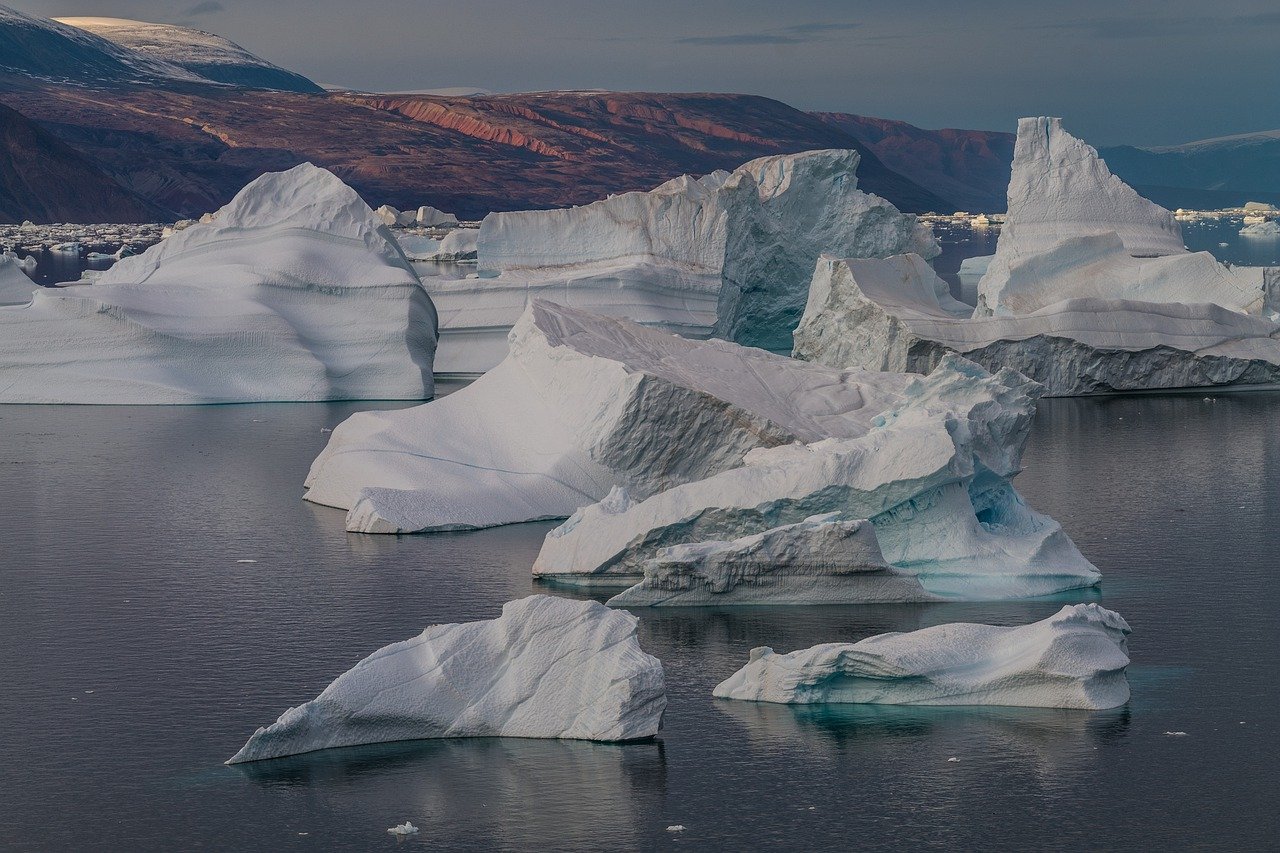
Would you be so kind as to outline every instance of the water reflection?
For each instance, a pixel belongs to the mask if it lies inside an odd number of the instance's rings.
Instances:
[[[1059,776],[1093,760],[1092,754],[1099,746],[1124,738],[1130,727],[1130,712],[1127,706],[1104,711],[978,706],[950,707],[840,704],[828,705],[788,705],[716,699],[714,708],[744,728],[751,744],[771,752],[784,743],[820,755],[830,754],[832,747],[856,750],[862,761],[892,761],[908,747],[912,763],[961,763],[995,756],[1001,762],[1030,766],[1041,777]]]
[[[419,741],[330,750],[228,768],[262,787],[303,789],[354,821],[369,823],[369,814],[387,813],[387,821],[409,819],[434,846],[452,846],[453,840],[473,847],[561,849],[589,844],[607,826],[611,845],[619,849],[636,846],[661,812],[666,793],[667,773],[665,752],[662,742],[619,745],[569,741],[499,738]],[[584,822],[583,811],[589,811],[593,819]]]

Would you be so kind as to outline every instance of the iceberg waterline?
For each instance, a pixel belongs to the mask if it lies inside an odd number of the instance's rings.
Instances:
[[[1280,269],[1222,265],[1207,253],[1189,253],[1182,245],[1180,229],[1172,214],[1144,199],[1108,171],[1094,149],[1067,133],[1056,118],[1021,119],[1009,192],[1009,214],[994,255],[969,265],[970,276],[982,270],[977,307],[971,312],[947,296],[944,283],[918,257],[823,259],[816,265],[805,314],[794,334],[794,355],[834,366],[921,371],[932,369],[946,352],[957,352],[991,369],[1009,366],[1041,382],[1054,397],[1112,391],[1280,383]]]
[[[330,684],[316,699],[286,711],[273,725],[259,729],[227,764],[261,760],[330,748],[416,739],[490,736],[625,741],[654,737],[660,728],[666,701],[662,663],[639,648],[636,617],[592,602],[537,595],[505,604],[498,619],[429,627],[418,637],[377,650]]]
[[[1124,705],[1131,693],[1124,671],[1129,663],[1127,639],[1131,629],[1122,617],[1093,603],[1063,607],[1056,615],[1029,625],[1005,627],[961,623],[945,624],[912,632],[882,634],[854,643],[830,643],[782,655],[766,647],[753,649],[747,664],[714,689],[716,698],[792,704],[849,703],[941,705],[1002,705],[1100,710]]]
[[[437,340],[435,306],[388,231],[353,191],[327,171],[305,164],[288,171],[264,175],[247,186],[209,222],[191,225],[137,256],[124,259],[87,285],[40,289],[29,303],[0,309],[0,402],[47,403],[161,404],[360,399],[424,399],[433,394],[432,362]]]
[[[596,504],[584,507],[548,535],[534,565],[534,575],[563,583],[632,587],[611,602],[662,605],[697,603],[804,603],[858,600],[860,584],[869,600],[884,600],[890,585],[898,600],[1028,598],[1096,585],[1100,577],[1055,521],[1030,509],[1009,482],[1017,473],[1040,386],[1007,369],[995,375],[955,356],[947,356],[930,376],[912,380],[864,435],[752,450],[738,467],[637,500],[620,488]],[[874,527],[874,539],[841,538],[842,554],[805,566],[805,548],[779,547],[771,559],[756,559],[769,546],[813,539],[813,514],[835,513],[822,521],[866,521]],[[873,585],[855,569],[879,564],[891,567]]]

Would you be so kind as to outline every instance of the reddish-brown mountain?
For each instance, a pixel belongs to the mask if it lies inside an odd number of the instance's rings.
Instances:
[[[317,95],[193,86],[91,88],[66,86],[18,76],[1,80],[0,98],[114,174],[129,191],[188,217],[218,207],[256,175],[308,161],[327,167],[354,186],[371,203],[411,207],[427,203],[471,219],[492,211],[582,204],[616,192],[648,188],[682,173],[701,174],[761,156],[819,148],[859,148],[865,155],[859,171],[860,185],[909,211],[950,210],[956,203],[889,169],[871,149],[837,127],[769,98],[733,94],[549,93],[471,97],[395,96],[344,94]]]
[[[0,105],[0,223],[19,223],[28,219],[39,223],[60,222],[143,222],[166,218],[169,214],[127,191],[86,157],[11,109]]]

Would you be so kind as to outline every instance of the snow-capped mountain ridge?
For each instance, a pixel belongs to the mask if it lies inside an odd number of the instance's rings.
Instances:
[[[256,88],[315,93],[323,90],[307,78],[262,59],[239,45],[219,35],[188,27],[107,17],[61,17],[55,21],[93,34],[150,59],[167,63],[214,82]]]

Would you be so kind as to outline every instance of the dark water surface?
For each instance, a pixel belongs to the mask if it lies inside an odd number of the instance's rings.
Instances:
[[[1042,618],[1074,598],[1021,603],[679,611],[642,614],[642,645],[665,663],[669,692],[666,728],[655,743],[621,746],[510,740],[430,742],[338,751],[237,768],[221,766],[255,728],[312,696],[367,653],[434,623],[494,617],[503,601],[533,592],[528,570],[549,523],[426,537],[372,537],[343,533],[342,513],[302,503],[300,483],[332,426],[363,405],[258,405],[172,408],[0,407],[0,847],[19,850],[746,849],[1273,849],[1280,827],[1279,628],[1280,394],[1270,392],[1046,401],[1019,482],[1029,501],[1058,518],[1105,574],[1101,600],[1132,623],[1132,703],[1103,713],[1010,709],[797,709],[713,700],[709,692],[760,644],[783,650],[960,620],[1013,624]],[[409,819],[422,833],[400,843],[384,830]]]

